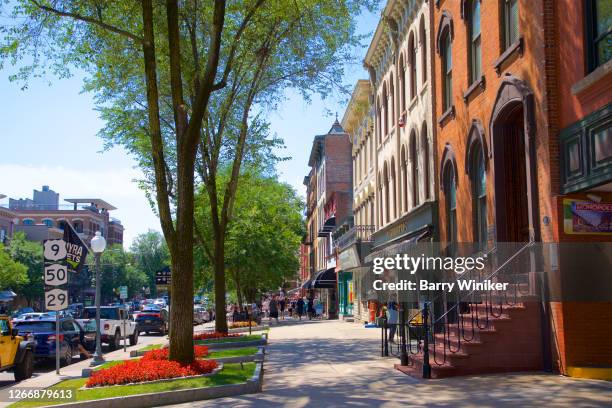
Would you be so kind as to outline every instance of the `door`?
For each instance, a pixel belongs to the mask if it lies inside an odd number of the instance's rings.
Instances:
[[[0,367],[10,365],[12,364],[16,350],[17,340],[12,338],[11,333],[10,326],[8,320],[4,320],[0,319]]]

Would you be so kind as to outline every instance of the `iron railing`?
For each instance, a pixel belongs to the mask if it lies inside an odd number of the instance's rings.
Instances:
[[[525,268],[525,259],[520,257],[535,243],[531,241],[521,247],[504,261],[496,265],[495,248],[484,255],[489,261],[489,267],[481,271],[471,270],[466,278],[481,282],[486,280],[495,281],[502,277],[504,282],[509,282],[507,291],[478,291],[474,290],[461,294],[438,293],[433,299],[422,302],[423,306],[405,321],[401,321],[405,315],[400,306],[400,323],[388,324],[386,319],[382,319],[381,353],[384,357],[390,355],[400,358],[402,365],[409,365],[413,363],[409,357],[418,355],[423,361],[423,378],[431,378],[431,364],[441,366],[447,363],[449,354],[462,353],[464,343],[479,341],[481,331],[491,329],[494,321],[504,316],[504,307],[517,306],[524,300],[534,296],[536,283],[531,268]],[[390,343],[387,332],[394,325],[398,341]]]

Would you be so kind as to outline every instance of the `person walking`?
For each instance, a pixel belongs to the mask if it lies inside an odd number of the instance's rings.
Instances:
[[[399,316],[397,308],[395,302],[389,302],[388,305],[386,314],[387,316],[387,324],[389,327],[389,332],[388,336],[389,342],[394,343],[394,339],[397,328],[398,320]]]
[[[279,311],[278,310],[278,301],[273,297],[270,301],[269,305],[270,315],[270,324],[272,323],[272,319],[276,319],[277,324],[279,323],[278,316]]]
[[[299,319],[300,321],[303,313],[304,313],[304,309],[305,303],[303,299],[303,298],[300,297],[297,302],[296,304],[297,312]]]
[[[285,310],[286,306],[286,302],[285,298],[281,298],[279,301],[280,313],[281,319],[285,320],[284,319]]]
[[[312,320],[314,313],[315,313],[314,308],[314,299],[312,298],[308,298],[307,309],[308,320]]]

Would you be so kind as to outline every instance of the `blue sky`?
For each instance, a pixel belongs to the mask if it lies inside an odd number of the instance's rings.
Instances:
[[[122,220],[125,227],[125,242],[128,246],[135,236],[150,229],[160,230],[159,222],[144,196],[133,181],[140,173],[131,157],[119,147],[102,153],[103,142],[96,134],[103,125],[95,110],[92,95],[81,92],[83,76],[77,72],[72,78],[59,80],[51,76],[30,81],[27,89],[22,90],[20,84],[9,82],[8,77],[15,69],[9,66],[0,72],[0,193],[15,198],[31,197],[33,188],[40,189],[44,183],[60,194],[60,198],[102,198],[119,208],[112,215]],[[293,91],[288,91],[286,101],[269,116],[272,131],[285,140],[286,148],[279,154],[293,158],[279,165],[278,169],[281,179],[291,184],[303,195],[302,181],[308,170],[307,163],[313,136],[328,131],[334,120],[333,111],[342,117],[345,107],[340,96],[325,100],[315,97],[308,103]],[[377,26],[379,13],[365,13],[358,18],[358,33],[371,35]],[[358,78],[367,78],[365,70],[359,65],[346,67],[345,83],[353,85]],[[368,43],[363,48],[355,51],[359,60],[363,59]]]

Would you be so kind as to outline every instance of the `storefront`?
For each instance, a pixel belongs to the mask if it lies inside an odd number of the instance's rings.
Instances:
[[[339,314],[341,318],[348,316],[352,317],[353,313],[354,293],[353,280],[353,276],[352,272],[343,272],[338,273],[338,285],[339,307]]]

